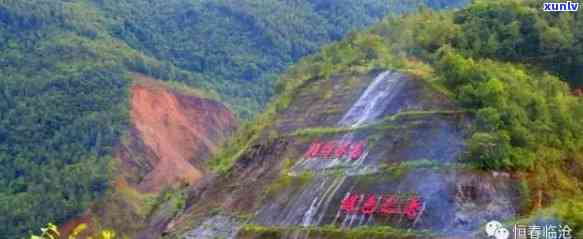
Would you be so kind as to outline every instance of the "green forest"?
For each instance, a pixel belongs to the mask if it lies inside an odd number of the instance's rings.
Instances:
[[[534,166],[537,148],[549,147],[572,153],[580,151],[583,142],[581,138],[583,114],[581,99],[572,95],[572,89],[582,86],[581,63],[583,56],[583,21],[580,14],[547,14],[537,9],[541,2],[508,1],[474,1],[470,7],[457,11],[437,12],[421,8],[421,13],[398,17],[388,17],[368,30],[347,36],[343,41],[324,47],[319,53],[306,58],[286,72],[277,88],[279,97],[272,102],[270,109],[257,119],[266,122],[279,109],[283,109],[288,99],[305,81],[318,77],[328,78],[333,74],[382,68],[398,68],[421,75],[444,93],[457,101],[460,106],[474,113],[477,121],[476,133],[470,142],[479,167],[486,169],[528,170]],[[497,145],[492,148],[479,148],[478,145]],[[252,127],[264,124],[255,122]]]
[[[0,4],[0,216],[0,235],[5,238],[18,238],[29,234],[49,222],[59,223],[79,214],[106,191],[109,184],[110,160],[113,149],[129,126],[127,103],[131,81],[129,72],[139,72],[161,79],[200,89],[216,96],[230,105],[242,119],[248,119],[257,113],[273,94],[274,84],[279,73],[302,57],[316,51],[323,45],[340,39],[351,31],[375,23],[389,13],[394,14],[415,10],[420,3],[435,9],[462,5],[465,1],[455,0],[394,1],[390,0],[336,1],[316,0],[304,1],[286,0],[254,1],[207,0],[203,1],[182,0],[160,1],[126,0],[80,0],[76,1],[54,0],[2,0]]]
[[[567,208],[583,208],[582,190],[564,168],[583,167],[583,99],[572,96],[571,89],[583,86],[583,13],[546,13],[540,10],[541,1],[474,1],[470,7],[457,11],[436,12],[429,9],[462,6],[466,1],[429,0],[409,1],[377,0],[349,1],[310,0],[306,1],[284,0],[255,1],[215,0],[198,1],[184,0],[154,1],[130,0],[29,1],[3,0],[0,4],[0,216],[0,236],[7,238],[20,238],[51,222],[58,223],[79,214],[108,190],[111,153],[129,125],[127,103],[131,81],[129,72],[138,72],[206,91],[229,103],[241,119],[251,119],[276,95],[266,111],[248,123],[215,163],[219,171],[228,168],[238,147],[242,147],[285,106],[301,84],[309,79],[365,69],[394,68],[420,75],[471,113],[477,122],[468,143],[468,160],[479,169],[498,169],[537,174],[532,187],[551,187],[557,201],[552,208],[563,218],[583,223],[583,219]],[[420,12],[403,17],[385,16],[414,10]],[[350,33],[377,22],[374,26],[362,32]],[[312,53],[318,54],[298,60]]]
[[[209,83],[213,89],[223,96],[222,100],[231,104],[241,117],[247,119],[263,108],[273,94],[273,86],[278,74],[302,57],[316,51],[324,44],[338,40],[347,33],[376,22],[388,14],[397,14],[407,11],[415,10],[417,6],[423,5],[435,8],[461,6],[466,0],[415,0],[411,1],[377,0],[354,1],[348,0],[333,1],[325,0],[296,1],[290,0],[255,0],[239,1],[231,0],[209,1],[188,1],[182,0],[160,1],[125,0],[127,1],[95,1],[94,5],[107,20],[107,28],[111,35],[149,56],[198,75],[195,79],[180,80],[188,85],[198,87],[193,81],[201,80]],[[145,70],[147,74],[152,72]]]

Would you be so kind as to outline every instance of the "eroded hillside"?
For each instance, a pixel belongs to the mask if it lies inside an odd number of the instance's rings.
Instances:
[[[131,88],[130,113],[131,117],[131,129],[117,149],[115,171],[116,181],[111,193],[103,200],[97,203],[83,218],[73,221],[65,226],[65,234],[77,222],[88,223],[87,217],[93,217],[92,227],[116,228],[122,233],[135,236],[144,230],[153,227],[161,220],[166,220],[173,215],[175,208],[160,209],[169,197],[180,197],[173,194],[173,190],[197,183],[208,172],[206,161],[237,127],[237,120],[229,109],[215,100],[206,98],[191,92],[185,92],[171,88],[163,83],[139,74],[134,74],[135,82]],[[165,214],[157,217],[151,214],[158,209]],[[169,203],[177,203],[171,199]]]
[[[151,151],[156,160],[146,163],[151,165],[152,170],[145,174],[139,184],[139,188],[144,191],[159,191],[161,187],[174,185],[178,182],[183,182],[187,184],[193,184],[205,174],[204,162],[232,132],[236,125],[236,120],[232,112],[219,102],[199,97],[178,94],[151,80],[144,80],[132,86],[131,109],[131,119],[139,138],[144,144],[146,151]],[[130,165],[135,158],[130,155],[124,155],[120,157],[126,165]]]

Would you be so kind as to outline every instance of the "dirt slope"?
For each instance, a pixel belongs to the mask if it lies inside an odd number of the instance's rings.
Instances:
[[[132,86],[131,109],[131,120],[145,146],[152,152],[156,159],[150,172],[148,172],[138,186],[140,190],[150,192],[159,191],[162,187],[180,182],[191,184],[195,183],[203,175],[205,170],[202,161],[217,149],[217,144],[221,143],[234,127],[235,118],[230,111],[218,102],[197,97],[178,94],[150,80],[146,80]]]
[[[111,228],[132,238],[147,228],[164,220],[172,214],[154,218],[151,213],[165,211],[150,205],[152,201],[161,196],[164,189],[194,184],[207,173],[206,162],[217,149],[236,129],[237,123],[235,116],[226,106],[215,100],[202,97],[192,93],[174,89],[161,82],[143,75],[135,74],[129,102],[131,124],[127,134],[122,139],[114,156],[115,166],[114,170],[115,180],[110,194],[98,202],[81,217],[72,219],[62,226],[63,236],[67,236],[69,232],[81,223],[88,224],[90,230],[96,231],[95,227],[102,228]]]

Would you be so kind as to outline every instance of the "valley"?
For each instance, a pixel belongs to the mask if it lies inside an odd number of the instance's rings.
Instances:
[[[467,0],[366,0],[360,1],[296,0],[202,0],[144,1],[140,0],[24,1],[8,0],[0,4],[0,238],[67,239],[108,239],[127,238],[150,239],[290,239],[425,238],[430,239],[485,238],[507,239],[523,230],[533,235],[535,229],[555,230],[563,238],[583,238],[583,99],[581,95],[583,60],[583,24],[580,12],[546,13],[540,0]]]

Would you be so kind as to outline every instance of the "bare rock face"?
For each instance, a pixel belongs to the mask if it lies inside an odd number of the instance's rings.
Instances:
[[[234,239],[240,227],[240,225],[238,221],[230,217],[222,215],[216,215],[216,216],[209,218],[203,222],[203,224],[191,231],[186,233],[184,236],[184,239],[212,239],[219,238],[230,239]]]
[[[487,173],[472,169],[464,160],[465,142],[471,129],[472,119],[445,96],[420,79],[395,71],[373,71],[362,75],[334,76],[329,79],[312,81],[301,89],[289,105],[266,131],[242,153],[227,177],[220,177],[210,182],[201,190],[193,191],[186,215],[198,213],[196,222],[185,227],[186,217],[176,220],[176,226],[168,231],[176,230],[178,238],[202,238],[207,234],[222,235],[218,230],[201,230],[213,216],[203,213],[210,208],[246,216],[251,219],[246,223],[254,224],[249,228],[243,227],[237,238],[262,238],[264,231],[279,233],[276,238],[338,238],[324,233],[337,230],[347,233],[351,230],[391,227],[404,232],[415,232],[415,238],[423,238],[423,231],[429,231],[439,238],[473,238],[482,232],[481,226],[491,220],[508,220],[517,214],[520,201],[520,193],[516,180],[504,173]],[[385,215],[377,211],[386,199],[397,197],[394,214]],[[415,204],[420,205],[413,216],[406,211]],[[357,195],[356,203],[350,204],[350,195]],[[372,208],[373,213],[365,213],[365,207]],[[388,234],[381,238],[403,238],[392,236]],[[354,145],[364,145],[359,152]],[[275,132],[276,138],[269,137],[270,132]],[[328,94],[320,92],[328,90]]]

